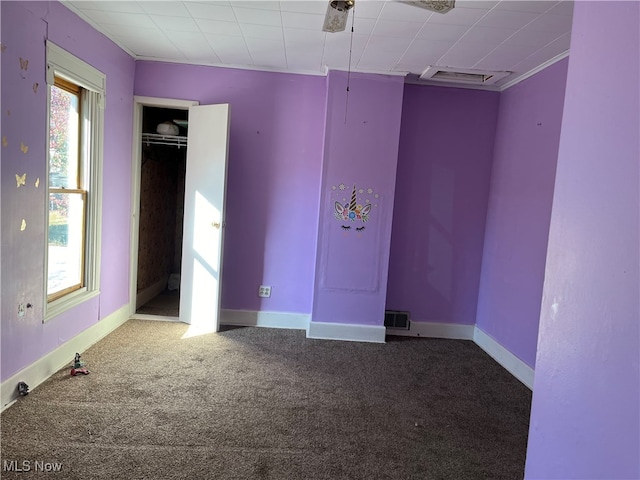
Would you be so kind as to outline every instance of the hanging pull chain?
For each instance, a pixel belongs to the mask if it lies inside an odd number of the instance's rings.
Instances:
[[[345,126],[347,123],[348,103],[349,99],[350,85],[350,77],[351,69],[352,51],[354,31],[355,7],[355,2],[352,11],[352,21],[351,32],[349,53],[348,68],[347,84],[346,91],[345,114]]]

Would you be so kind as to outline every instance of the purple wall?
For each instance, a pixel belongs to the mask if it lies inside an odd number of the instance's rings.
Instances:
[[[495,144],[477,315],[477,326],[530,366],[534,368],[549,225],[550,220],[568,60],[565,59],[501,93]]]
[[[404,79],[399,77],[376,75],[352,74],[347,104],[347,72],[330,71],[327,78],[326,122],[318,242],[318,252],[314,291],[312,321],[333,323],[383,325],[391,228]]]
[[[325,91],[325,79],[321,77],[221,68],[150,62],[136,62],[135,95],[196,100],[203,104],[229,103],[231,120],[228,168],[227,201],[222,308],[309,313],[311,309],[322,152]],[[261,299],[256,295],[260,284],[272,286],[272,298]]]
[[[638,133],[640,129],[640,2],[579,2],[575,3],[570,59],[547,256],[526,471],[526,479],[640,479],[640,371],[639,367],[640,335],[639,276],[640,150]]]
[[[2,184],[2,292],[1,381],[5,379],[128,303],[128,269],[129,247],[131,126],[134,61],[118,47],[57,2],[2,2],[2,42],[7,48],[2,54],[2,136],[7,138],[7,146],[2,148],[1,180]],[[45,43],[47,32],[50,40],[91,64],[107,75],[107,101],[105,115],[103,223],[101,295],[43,324],[45,232],[46,201],[45,197],[47,125],[45,67]],[[22,319],[17,316],[17,305],[22,302],[34,305]],[[26,185],[17,189],[15,174],[27,174]],[[19,58],[28,60],[27,70],[21,69]],[[21,151],[21,143],[28,147],[27,154]],[[26,220],[26,229],[21,231],[22,218]],[[35,182],[39,177],[41,183],[37,189]]]
[[[475,90],[407,85],[404,96],[391,247],[387,309],[411,311],[411,320],[465,324],[475,324],[482,253],[499,93]]]

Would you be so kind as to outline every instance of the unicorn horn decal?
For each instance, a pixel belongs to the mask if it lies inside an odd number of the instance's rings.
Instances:
[[[349,206],[349,210],[352,211],[356,211],[357,204],[356,193],[356,188],[355,183],[353,187],[350,203]]]

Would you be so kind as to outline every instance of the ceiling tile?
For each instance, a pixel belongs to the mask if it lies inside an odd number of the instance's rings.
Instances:
[[[237,38],[221,36],[222,35],[205,35],[211,47],[221,61],[226,64],[243,65],[241,64],[252,65],[252,59],[244,42],[239,42]]]
[[[392,53],[396,54],[398,59],[402,56],[413,40],[408,38],[392,37],[371,36],[366,46],[365,52],[372,54],[378,53],[382,56],[387,53]]]
[[[564,33],[571,30],[572,22],[572,17],[563,15],[556,15],[546,14],[539,17],[528,25],[527,28],[536,31],[556,33]]]
[[[282,43],[283,39],[283,31],[281,27],[265,25],[243,24],[239,24],[245,38],[249,37],[259,39],[278,41]]]
[[[455,4],[455,9],[460,8],[475,8],[479,9],[490,10],[494,8],[499,2],[498,0],[457,0]]]
[[[243,24],[253,24],[275,26],[280,27],[282,24],[280,11],[263,10],[248,8],[239,8],[234,6],[233,10],[235,13],[238,23]]]
[[[546,51],[549,57],[552,58],[556,56],[569,50],[570,46],[571,34],[572,33],[568,32],[559,37],[553,41],[549,44],[542,48],[542,50]]]
[[[508,44],[516,46],[530,46],[541,47],[548,44],[560,35],[549,32],[542,32],[531,29],[531,25],[530,25],[518,31],[506,41]]]
[[[409,73],[418,75],[422,73],[427,67],[423,64],[414,64],[400,63],[395,66],[392,69],[393,72],[404,73]]]
[[[356,19],[360,17],[365,18],[378,18],[382,9],[385,5],[384,1],[367,0],[356,3],[355,9]]]
[[[374,70],[385,71],[391,71],[396,66],[397,62],[397,57],[394,55],[390,55],[388,56],[376,54],[369,55],[365,52],[356,65],[360,69]]]
[[[164,35],[158,27],[154,25],[150,27],[143,27],[135,29],[131,29],[129,26],[118,24],[103,24],[102,27],[106,34],[120,37],[135,38],[143,38],[164,37]]]
[[[246,44],[250,54],[254,59],[256,54],[263,55],[268,55],[272,54],[277,55],[284,55],[284,42],[280,41],[260,39],[256,38],[245,38]]]
[[[500,28],[493,28],[476,26],[470,28],[460,40],[465,43],[472,42],[482,43],[488,45],[497,46],[517,32],[517,30]]]
[[[229,1],[227,0],[186,0],[188,1],[182,3],[198,3],[210,5],[219,6],[230,7],[231,5]],[[145,0],[138,0],[141,1],[147,1]],[[166,1],[164,0],[159,0],[162,1]]]
[[[286,68],[287,66],[285,52],[282,43],[267,40],[247,39],[249,51],[255,65],[277,68]]]
[[[447,52],[439,59],[438,64],[454,67],[467,67],[475,64],[487,55],[493,48],[485,45],[473,43],[466,43],[458,42]]]
[[[470,28],[468,26],[456,25],[449,25],[433,24],[427,23],[422,28],[417,35],[417,38],[441,41],[448,41],[455,42]]]
[[[536,14],[525,12],[517,12],[494,9],[486,14],[483,18],[478,21],[477,26],[505,28],[517,29],[521,28],[537,18]]]
[[[287,44],[295,44],[303,46],[312,45],[310,46],[319,45],[322,49],[324,46],[324,40],[328,33],[321,31],[292,28],[284,28],[284,39]]]
[[[150,16],[153,21],[160,29],[170,31],[175,31],[198,32],[200,31],[198,26],[192,18],[182,17],[177,17],[154,15]]]
[[[447,42],[443,42],[420,39],[416,39],[406,50],[401,59],[401,63],[416,64],[430,64],[437,60],[449,50],[453,45],[453,43]]]
[[[367,43],[370,36],[366,35],[354,34],[353,36],[346,32],[332,34],[328,32],[325,38],[325,48],[333,49],[346,50],[347,52],[351,44],[354,49],[360,48],[362,51]]]
[[[394,1],[386,2],[379,16],[380,19],[422,23],[428,20],[433,15],[447,15],[438,14],[426,9]]]
[[[568,51],[570,42],[570,33],[567,33],[552,42],[548,45],[538,50],[531,55],[515,65],[515,68],[524,68],[527,71],[540,65],[559,55]],[[525,67],[521,67],[520,65],[527,66]]]
[[[323,46],[315,46],[312,48],[307,47],[296,44],[285,44],[285,50],[288,56],[290,54],[297,56],[307,54],[311,56],[317,56],[320,58],[322,57],[324,50]]]
[[[353,35],[353,43],[350,49],[350,39],[348,35],[340,36],[327,34],[325,41],[325,45],[323,59],[324,64],[335,67],[347,67],[349,62],[350,52],[351,49],[351,60],[352,64],[356,64],[363,52],[368,40],[368,36],[358,35]]]
[[[105,12],[93,10],[88,10],[84,12],[90,19],[98,24],[117,24],[134,28],[155,27],[155,25],[148,15],[144,14],[133,13],[113,12]]]
[[[182,2],[174,1],[142,1],[138,3],[145,13],[151,14],[178,17],[176,16],[189,17],[190,13]],[[121,4],[126,2],[117,2]]]
[[[282,25],[287,28],[308,29],[316,31],[322,31],[324,19],[324,15],[293,12],[282,12]]]
[[[380,36],[397,37],[414,38],[421,28],[423,24],[419,23],[398,21],[390,20],[385,20],[379,19],[376,23],[372,33],[374,35]]]
[[[211,48],[207,40],[202,33],[184,32],[173,31],[166,34],[173,44],[188,57],[190,52],[195,52],[199,56],[202,52],[211,51]]]
[[[253,62],[251,58],[248,53],[245,55],[239,55],[235,56],[231,55],[223,55],[217,54],[223,64],[234,67],[241,67],[245,68],[248,67],[253,66]]]
[[[354,32],[363,35],[368,35],[372,32],[374,27],[376,23],[376,19],[368,18],[355,18],[354,25]],[[350,27],[351,25],[350,23],[346,30],[349,32],[351,31]]]
[[[63,2],[68,3],[81,10],[93,10],[129,13],[144,13],[144,11],[138,3],[134,2],[124,2],[102,1],[76,1],[72,2]]]
[[[469,26],[473,25],[489,12],[489,9],[469,8],[459,8],[457,7],[443,15],[434,15],[429,18],[427,24],[458,25]]]
[[[325,15],[327,8],[328,2],[324,0],[318,1],[304,1],[284,0],[280,2],[280,10],[284,12],[293,12],[314,14]],[[359,9],[360,4],[359,2],[358,7]]]
[[[291,52],[287,51],[287,66],[296,70],[307,70],[320,72],[322,69],[322,53],[305,54],[301,52]]]
[[[535,63],[538,61],[532,56],[530,56],[525,59],[520,61],[516,64],[511,66],[508,70],[514,72],[508,77],[507,81],[510,81],[518,77],[523,74],[532,70],[536,68],[540,63]]]
[[[210,3],[185,2],[185,5],[189,11],[193,18],[211,19],[211,20],[235,22],[236,18],[233,9],[229,6]]]
[[[501,71],[508,71],[512,65],[518,62],[519,59],[525,58],[535,52],[536,47],[500,45],[485,57],[472,67],[478,69]]]
[[[555,6],[559,2],[556,0],[552,1],[546,0],[506,0],[498,3],[495,8],[497,10],[505,10],[525,12],[536,13],[543,13]]]
[[[276,0],[232,0],[229,2],[233,8],[238,7],[255,9],[280,11],[280,2]]]
[[[320,69],[322,63],[323,53],[322,49],[315,49],[312,51],[301,49],[285,49],[288,68]]]
[[[179,58],[184,59],[184,55],[172,44],[166,38],[150,37],[121,36],[116,38],[125,43],[132,52],[136,55],[144,57],[149,57],[163,59]]]
[[[199,64],[207,64],[220,65],[221,61],[214,52],[210,49],[191,49],[185,56],[188,60],[194,63]]]
[[[211,34],[203,34],[211,47],[221,58],[226,55],[231,56],[239,56],[246,55],[248,58],[248,50],[243,39],[239,39],[231,36]]]
[[[574,3],[573,0],[563,0],[559,2],[558,1],[557,5],[546,13],[554,15],[559,15],[572,16]]]
[[[205,19],[194,19],[203,33],[210,34],[237,36],[242,36],[243,34],[238,24],[234,22],[228,22]]]
[[[228,50],[223,48],[218,49],[214,48],[212,49],[223,63],[228,63],[236,65],[253,65],[253,61],[249,52],[245,46],[243,49],[237,48],[233,48],[232,50]]]

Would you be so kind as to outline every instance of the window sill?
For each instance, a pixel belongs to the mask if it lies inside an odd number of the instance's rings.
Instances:
[[[45,323],[57,316],[86,301],[99,295],[99,290],[89,291],[85,287],[54,301],[47,303],[44,316],[43,323]]]

